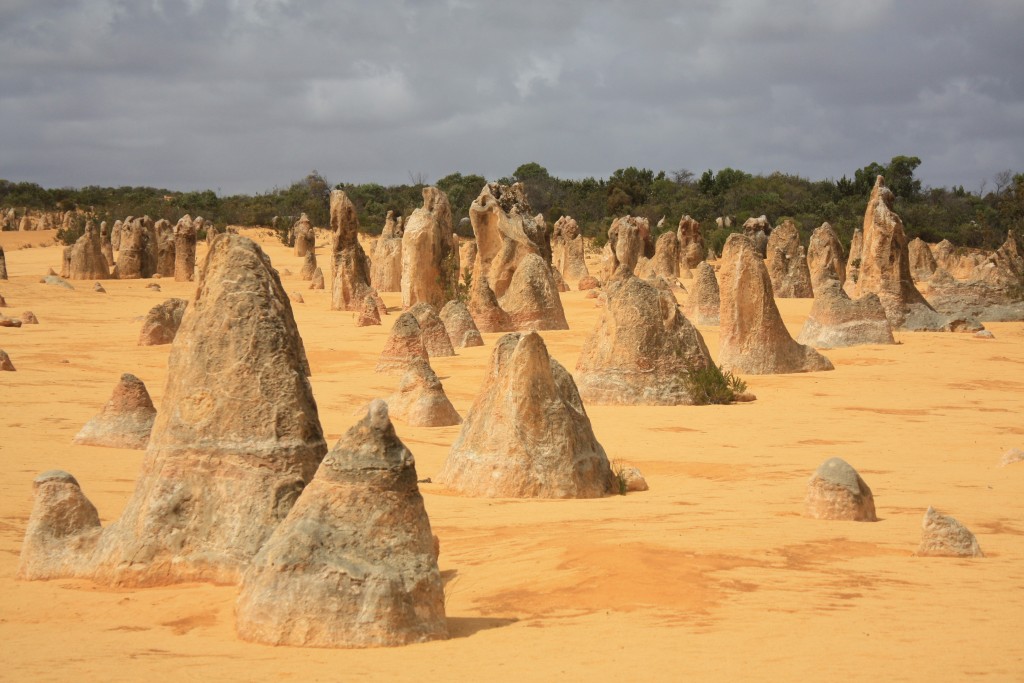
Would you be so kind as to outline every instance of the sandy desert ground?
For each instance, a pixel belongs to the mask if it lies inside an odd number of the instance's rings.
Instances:
[[[827,351],[835,372],[746,378],[758,401],[727,407],[586,407],[610,459],[639,466],[651,484],[648,492],[584,501],[479,499],[451,496],[434,484],[421,484],[434,532],[439,535],[451,640],[378,650],[317,650],[249,644],[235,637],[233,611],[237,588],[195,584],[153,589],[113,590],[79,580],[24,582],[13,579],[38,472],[58,467],[74,474],[106,523],[118,517],[133,487],[143,452],[71,445],[72,436],[108,399],[122,371],[143,378],[159,409],[164,390],[168,346],[138,347],[139,316],[169,296],[191,297],[193,284],[159,280],[163,292],[147,290],[147,281],[107,281],[105,295],[79,281],[74,292],[37,282],[50,266],[60,269],[60,246],[41,247],[53,233],[1,233],[11,281],[0,283],[11,316],[32,309],[42,324],[0,331],[0,343],[18,368],[0,379],[0,681],[257,680],[739,680],[1024,681],[1024,463],[999,467],[1003,452],[1024,446],[1024,323],[989,323],[993,341],[965,334],[897,333],[900,344]],[[302,292],[306,303],[292,306],[311,361],[313,387],[329,445],[353,423],[369,400],[393,393],[398,378],[373,374],[374,365],[395,314],[381,327],[357,329],[351,313],[329,311],[329,293],[309,291],[298,276],[302,261],[275,240],[261,239],[289,290]],[[879,523],[820,522],[802,516],[805,484],[816,465],[838,455],[856,467],[874,491]],[[973,560],[915,557],[922,516],[929,504],[973,529],[987,557]],[[431,361],[456,408],[465,414],[476,393],[497,335],[484,335],[486,346]],[[542,333],[551,353],[570,370],[600,311],[576,291],[562,295],[572,330]],[[420,478],[436,475],[459,428],[414,429],[396,422],[397,431],[414,453]],[[778,303],[791,334],[797,334],[812,301],[784,299]],[[713,355],[718,355],[717,327],[700,327]],[[400,294],[384,294],[387,304],[398,307]]]

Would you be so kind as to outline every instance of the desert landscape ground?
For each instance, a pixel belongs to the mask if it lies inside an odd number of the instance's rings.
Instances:
[[[993,340],[968,334],[895,331],[897,345],[869,345],[824,351],[836,371],[745,377],[757,401],[723,406],[585,406],[610,460],[640,467],[651,490],[590,500],[517,500],[456,496],[432,482],[419,485],[437,537],[451,639],[396,648],[340,650],[266,646],[243,642],[235,634],[236,587],[200,583],[143,589],[110,589],[85,580],[18,581],[14,578],[38,472],[58,468],[74,474],[106,523],[118,518],[133,489],[144,451],[72,445],[72,437],[103,405],[123,371],[142,378],[159,410],[167,377],[168,346],[137,347],[141,315],[170,296],[191,299],[196,283],[158,279],[162,292],[146,289],[151,280],[108,280],[97,294],[89,281],[76,281],[74,291],[39,283],[48,268],[60,269],[62,249],[50,231],[0,233],[10,279],[0,285],[10,316],[31,309],[41,324],[0,329],[0,344],[18,369],[0,374],[0,636],[0,680],[136,680],[169,676],[185,680],[620,680],[689,678],[731,680],[1023,680],[1024,644],[1019,637],[1024,591],[1024,463],[1000,467],[1001,454],[1024,443],[1024,323],[986,323]],[[401,304],[400,293],[382,294],[391,314],[378,327],[355,327],[353,313],[330,310],[330,290],[312,290],[297,276],[304,262],[268,231],[248,230],[272,259],[288,292],[300,291],[306,303],[292,305],[312,371],[312,386],[329,446],[364,414],[369,401],[394,393],[399,379],[373,370]],[[806,482],[819,463],[835,455],[855,466],[874,492],[878,523],[815,520],[802,515]],[[975,533],[986,557],[971,559],[917,557],[922,516],[929,505],[957,518]],[[460,349],[454,357],[430,359],[456,409],[464,416],[480,386],[498,333],[484,333],[484,347]],[[541,332],[551,355],[571,370],[601,311],[583,291],[561,294],[570,329]],[[420,478],[435,478],[460,427],[413,428],[396,421],[397,432],[414,454]],[[810,310],[812,299],[778,299],[783,321],[795,338]],[[698,326],[714,358],[718,357],[718,326]]]

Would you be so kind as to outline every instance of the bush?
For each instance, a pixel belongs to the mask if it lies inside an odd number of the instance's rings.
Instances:
[[[706,366],[700,367],[694,364],[686,372],[684,380],[687,389],[695,405],[728,404],[735,402],[738,395],[744,393],[747,388],[746,383],[730,371],[725,371],[719,366],[711,363]]]

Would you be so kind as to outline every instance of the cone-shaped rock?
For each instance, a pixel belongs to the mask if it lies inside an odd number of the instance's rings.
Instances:
[[[384,228],[374,247],[372,254],[371,273],[371,286],[379,292],[400,292],[402,279],[402,246],[403,228],[400,219],[396,220],[392,211],[388,211]]]
[[[653,273],[672,280],[678,279],[680,275],[680,251],[678,238],[675,233],[670,231],[659,236],[655,244],[655,252],[652,262]]]
[[[170,344],[174,339],[177,333],[188,304],[185,299],[173,298],[153,307],[146,315],[139,336],[138,345],[144,346]]]
[[[807,263],[810,273],[812,289],[816,297],[819,290],[826,281],[833,280],[838,281],[841,287],[845,283],[846,275],[846,264],[842,245],[835,231],[829,223],[825,222],[812,233],[809,243],[807,254]]]
[[[972,557],[985,557],[973,533],[958,521],[952,517],[941,515],[933,507],[929,506],[922,521],[922,538],[917,554],[921,556]]]
[[[822,463],[808,481],[805,502],[806,516],[818,519],[877,522],[873,495],[871,490],[854,468],[845,461],[837,457],[833,457]]]
[[[174,281],[192,281],[195,275],[197,240],[197,228],[190,216],[187,214],[178,220],[173,230],[174,242]]]
[[[303,264],[300,270],[300,279],[304,281],[311,281],[315,272],[318,269],[316,256],[314,247],[307,249],[304,257]]]
[[[419,325],[423,346],[429,357],[439,357],[454,356],[455,352],[445,326],[434,307],[429,303],[421,302],[408,309],[416,318]]]
[[[92,418],[78,433],[73,440],[77,444],[117,448],[146,449],[156,415],[156,411],[145,385],[140,379],[129,373],[124,373],[109,400],[98,415]]]
[[[659,291],[654,285],[635,277],[613,280],[605,289],[607,302],[595,329],[583,343],[575,374],[580,395],[587,403],[637,405],[641,404],[664,405],[693,404],[693,400],[686,388],[685,377],[688,370],[704,368],[712,362],[702,336],[684,316],[669,292]]]
[[[312,274],[310,280],[310,289],[319,290],[323,290],[325,287],[324,276],[320,267],[317,267]]]
[[[499,301],[500,308],[507,312],[513,329],[520,330],[564,330],[569,328],[552,270],[538,254],[527,254],[521,260],[504,295]]]
[[[799,343],[819,348],[836,348],[867,344],[895,344],[892,330],[880,301],[875,294],[867,294],[856,300],[850,299],[840,286],[838,280],[825,280],[819,287],[807,319],[797,338]]]
[[[930,248],[920,237],[912,239],[908,244],[908,254],[910,262],[910,269],[913,279],[918,282],[922,282],[928,280],[936,271],[937,265]]]
[[[471,292],[468,307],[472,317],[481,332],[507,332],[513,329],[512,323],[508,313],[500,307],[493,291],[489,285],[485,275],[474,275],[471,284]]]
[[[11,360],[7,352],[0,348],[0,371],[15,371],[16,369]]]
[[[438,310],[456,292],[459,278],[459,259],[458,242],[452,227],[452,215],[447,195],[436,187],[423,187],[423,206],[415,210],[405,223],[401,249],[401,290],[403,307],[409,308],[421,302],[430,304]]]
[[[346,432],[324,459],[314,478],[256,557],[245,575],[236,607],[236,628],[241,639],[277,645],[350,648],[404,645],[447,637],[443,590],[430,524],[418,486],[413,456],[396,435],[385,404],[379,399],[370,404],[368,415]]]
[[[332,236],[332,310],[359,311],[364,297],[370,292],[369,262],[358,240],[359,221],[355,207],[344,192],[336,189],[330,193],[330,213]]]
[[[935,311],[915,287],[911,276],[907,240],[900,217],[892,209],[894,194],[885,186],[883,176],[878,176],[871,194],[863,221],[863,243],[855,291],[858,296],[867,293],[877,294],[894,329],[903,328],[925,330],[941,330],[947,327],[947,319]]]
[[[315,234],[306,213],[302,213],[299,218],[292,226],[291,230],[294,243],[294,254],[298,257],[305,257],[307,253],[315,248]]]
[[[98,231],[93,221],[87,221],[85,231],[72,248],[67,277],[74,280],[105,279],[110,277],[109,265],[103,253],[102,242]]]
[[[362,307],[357,315],[356,324],[357,327],[377,326],[382,324],[379,309],[376,301],[373,296],[368,294],[364,298]]]
[[[31,311],[24,311],[21,316],[21,321],[25,324],[39,324],[37,316]]]
[[[686,317],[698,325],[719,325],[720,316],[720,291],[714,268],[705,261],[699,263],[695,270],[694,281],[690,288],[685,311]]]
[[[768,273],[753,241],[744,235],[735,232],[729,236],[723,249],[720,277],[720,362],[725,368],[742,373],[755,374],[769,374],[803,372],[834,369],[832,363],[812,348],[800,344],[793,340],[785,326],[774,301]]]
[[[705,245],[699,222],[688,215],[683,215],[680,219],[677,229],[677,238],[679,245],[680,262],[683,270],[691,270],[696,267],[706,258]]]
[[[391,414],[395,418],[415,427],[432,427],[456,425],[463,421],[444,392],[443,385],[427,361],[418,358],[410,364],[409,368],[401,378],[398,391],[386,400]]]
[[[134,492],[119,520],[97,533],[67,537],[62,552],[49,551],[50,562],[34,565],[21,578],[89,577],[110,585],[156,585],[199,580],[234,584],[314,474],[326,450],[309,381],[306,358],[287,297],[268,257],[249,239],[231,234],[218,237],[212,244],[200,276],[194,299],[189,305],[170,352],[163,406],[157,416]],[[37,491],[35,512],[49,504]],[[33,554],[31,534],[26,537],[26,553]]]
[[[806,259],[801,249],[799,232],[795,224],[787,219],[773,230],[768,240],[767,249],[767,268],[775,296],[781,298],[808,298],[813,296],[810,273]]]
[[[77,480],[69,473],[58,470],[50,470],[37,476],[33,482],[34,504],[27,526],[17,572],[18,579],[46,578],[60,576],[73,576],[77,574],[81,557],[73,552],[76,544],[92,549],[101,533],[99,514],[95,507],[83,493]]]
[[[422,341],[421,330],[416,317],[412,313],[407,311],[397,318],[387,339],[375,369],[377,373],[396,374],[404,374],[413,362],[419,359],[428,359],[428,355]]]
[[[484,383],[444,464],[439,480],[449,488],[465,494],[498,497],[586,498],[604,496],[612,492],[613,477],[605,451],[597,441],[571,375],[549,355],[541,337],[535,333],[505,335],[497,341]]]
[[[453,348],[467,348],[483,345],[482,337],[466,304],[456,300],[452,300],[445,304],[439,314]]]

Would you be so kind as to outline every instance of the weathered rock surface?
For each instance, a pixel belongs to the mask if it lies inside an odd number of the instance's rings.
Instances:
[[[146,315],[139,336],[138,345],[144,346],[169,344],[174,340],[182,321],[188,303],[185,299],[173,298],[153,307]]]
[[[39,324],[39,321],[35,314],[31,311],[24,311],[21,316],[21,321],[25,324]]]
[[[120,246],[115,267],[115,273],[118,279],[129,279],[150,278],[156,271],[156,253],[155,236],[150,233],[142,218],[128,218],[122,225]]]
[[[867,294],[856,300],[850,299],[840,286],[838,280],[826,280],[819,287],[807,319],[797,338],[799,343],[819,348],[836,348],[867,344],[896,344],[891,327],[877,295]]]
[[[4,280],[8,280],[8,274],[5,254],[2,246],[0,246],[0,279]]]
[[[651,258],[654,254],[654,245],[651,239],[648,219],[639,217],[625,216],[614,220],[608,232],[608,239],[602,253],[602,277],[606,283],[614,277],[624,277],[635,274],[640,257]]]
[[[192,281],[195,275],[197,240],[197,231],[196,226],[191,217],[187,214],[178,220],[173,230],[174,242],[174,281]]]
[[[694,281],[690,288],[685,311],[686,317],[698,325],[718,325],[720,318],[720,291],[714,268],[705,261],[698,264],[695,270]]]
[[[933,507],[929,506],[922,521],[922,536],[917,555],[922,556],[969,557],[984,557],[976,538],[967,528],[954,518],[939,514]]]
[[[871,490],[854,468],[841,458],[833,457],[822,463],[816,470],[808,482],[805,500],[805,508],[807,516],[818,519],[877,522],[873,495]]]
[[[1015,448],[1013,448],[1004,453],[1000,461],[1000,466],[1004,467],[1015,463],[1024,461],[1024,450]]]
[[[870,197],[863,222],[863,243],[858,274],[852,297],[870,293],[877,293],[893,329],[928,330],[948,330],[948,320],[930,305],[914,285],[910,272],[908,246],[901,219],[892,209],[894,194],[885,186],[883,177],[878,175]]]
[[[359,309],[365,296],[370,293],[369,262],[358,240],[359,221],[355,207],[344,192],[336,189],[330,193],[330,210],[332,237],[332,310],[354,311]]]
[[[593,276],[589,275],[582,278],[578,281],[577,286],[580,291],[592,290],[602,286],[601,280]]]
[[[769,374],[832,370],[832,363],[816,351],[793,340],[783,322],[773,298],[771,283],[765,266],[752,240],[744,235],[736,233],[729,235],[723,250],[720,278],[720,350],[719,361],[726,369],[749,374]]]
[[[679,245],[680,263],[683,270],[692,270],[705,260],[706,253],[704,240],[699,222],[688,215],[684,215],[680,219],[677,229],[677,237]]]
[[[86,225],[85,231],[72,248],[68,270],[68,277],[73,280],[106,279],[110,277],[110,268],[103,253],[102,242],[98,231],[94,223],[90,220]]]
[[[680,277],[680,247],[678,238],[674,232],[666,232],[659,236],[655,244],[655,252],[652,262],[652,269],[655,274],[673,281]]]
[[[300,257],[305,257],[308,252],[315,249],[315,233],[312,227],[309,219],[306,213],[302,213],[291,228],[295,256]]]
[[[16,369],[11,360],[7,352],[0,348],[0,371],[15,371]]]
[[[436,187],[423,187],[423,206],[415,210],[405,223],[401,249],[401,290],[403,307],[410,308],[419,303],[427,303],[439,309],[457,292],[459,277],[459,252],[457,238],[453,231],[451,210],[447,195]]]
[[[552,269],[543,260],[539,254],[526,254],[520,261],[505,293],[498,301],[500,308],[507,313],[512,330],[562,330],[569,329]]]
[[[368,294],[364,297],[363,304],[356,318],[356,327],[376,326],[382,324],[381,318],[377,304],[373,296]]]
[[[580,279],[590,274],[585,261],[585,251],[583,237],[578,224],[571,216],[562,216],[554,223],[551,240],[554,269],[561,273],[566,282],[576,282]]]
[[[98,414],[85,424],[72,441],[76,444],[131,449],[145,449],[149,441],[150,434],[157,412],[143,382],[133,374],[123,373],[109,400]]]
[[[1024,320],[1024,246],[1011,229],[1004,243],[995,251],[987,255],[968,271],[964,279],[958,279],[943,267],[939,267],[923,285],[929,300],[937,311],[954,319],[971,319],[1005,321],[1015,321]]]
[[[163,408],[158,412],[135,490],[120,520],[101,530],[88,518],[61,529],[68,517],[86,506],[72,477],[62,477],[39,483],[18,574],[23,580],[71,576],[91,578],[105,584],[136,586],[195,581],[235,584],[248,564],[286,514],[319,465],[326,448],[308,378],[308,365],[287,298],[268,257],[250,239],[228,234],[214,240],[170,354]],[[56,491],[43,491],[52,484]]]
[[[846,261],[842,245],[835,231],[828,222],[823,222],[811,235],[807,252],[807,263],[810,274],[812,289],[815,297],[825,282],[833,280],[837,281],[841,287],[845,284],[846,276]]]
[[[175,276],[176,260],[176,246],[174,229],[166,219],[160,219],[154,225],[154,233],[156,237],[157,250],[156,269],[154,276],[171,277]]]
[[[586,498],[603,496],[613,492],[613,476],[606,454],[596,438],[571,375],[549,355],[541,337],[533,332],[507,334],[498,340],[492,353],[489,372],[437,479],[448,488],[465,494],[498,497]]]
[[[686,387],[685,376],[689,370],[707,367],[711,362],[710,354],[701,335],[680,311],[670,292],[661,291],[649,283],[634,276],[613,281],[605,288],[606,304],[595,329],[584,341],[577,364],[575,375],[580,395],[587,403],[637,405],[690,405],[694,402]]]
[[[310,289],[319,290],[323,290],[325,287],[324,276],[320,267],[318,265],[315,269],[310,278]]]
[[[453,348],[469,348],[483,345],[482,337],[466,305],[460,301],[452,300],[445,304],[439,315]]]
[[[387,339],[375,369],[377,373],[396,374],[404,374],[413,362],[419,359],[425,360],[429,358],[428,354],[423,344],[420,327],[416,317],[413,313],[407,311],[397,318]]]
[[[317,269],[317,261],[315,252],[315,248],[309,248],[305,254],[303,264],[300,270],[300,279],[304,281],[312,281],[313,276]]]
[[[910,271],[914,280],[919,283],[928,280],[937,269],[937,265],[930,248],[920,237],[916,237],[908,243],[908,254],[910,262]]]
[[[386,399],[391,415],[395,418],[415,427],[434,427],[461,424],[462,420],[446,395],[441,382],[427,361],[417,360],[412,362],[400,381],[398,392]]]
[[[429,357],[446,357],[455,355],[454,347],[450,340],[445,326],[438,314],[437,310],[429,303],[421,302],[408,309],[416,318],[419,325],[422,343]]]
[[[396,220],[393,211],[388,211],[384,228],[373,249],[371,261],[371,286],[379,292],[400,292],[402,280],[402,259],[403,225],[401,217]]]
[[[800,243],[799,231],[794,222],[787,219],[772,231],[767,244],[767,268],[775,296],[779,298],[808,298],[813,296],[810,271]]]

